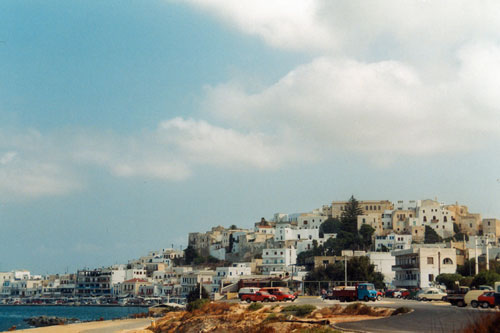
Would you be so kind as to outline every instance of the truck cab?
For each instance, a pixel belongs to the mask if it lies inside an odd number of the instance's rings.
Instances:
[[[362,283],[357,286],[358,296],[358,300],[376,300],[377,298],[377,292],[375,289],[374,285],[370,283]]]

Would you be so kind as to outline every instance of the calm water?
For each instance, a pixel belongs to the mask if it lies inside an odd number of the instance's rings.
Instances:
[[[94,320],[98,320],[99,318],[110,319],[126,317],[130,314],[146,312],[148,311],[148,307],[107,307],[85,306],[0,306],[0,331],[4,331],[15,325],[18,329],[27,328],[31,328],[22,320],[31,317],[44,315],[49,316],[53,316],[69,318],[77,318],[83,321]]]

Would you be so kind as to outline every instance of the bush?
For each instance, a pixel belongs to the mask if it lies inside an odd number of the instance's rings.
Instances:
[[[448,290],[450,290],[454,289],[456,281],[460,281],[463,277],[462,275],[458,274],[447,274],[443,273],[445,274],[441,274],[436,277],[436,281],[440,284],[444,284]]]
[[[207,299],[198,299],[196,300],[191,302],[187,304],[186,309],[187,311],[191,312],[195,310],[201,309],[205,304],[209,303],[209,300]]]
[[[392,314],[392,316],[396,316],[395,315],[408,313],[412,310],[411,309],[407,307],[400,307],[396,309]]]
[[[261,309],[263,306],[263,304],[261,303],[254,302],[256,303],[253,303],[248,306],[248,310],[251,311],[255,311]]]
[[[292,305],[284,307],[282,311],[285,312],[293,312],[298,316],[305,316],[309,314],[315,310],[316,308],[315,306],[308,304],[304,304],[306,305]]]
[[[473,280],[471,284],[474,287],[478,287],[481,285],[486,285],[493,286],[495,282],[500,281],[500,275],[495,272],[491,271],[483,271],[476,275]]]
[[[279,317],[274,313],[269,314],[267,317],[266,317],[264,321],[278,321],[279,319]]]

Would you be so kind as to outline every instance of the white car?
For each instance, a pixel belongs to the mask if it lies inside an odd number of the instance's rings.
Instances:
[[[430,289],[423,290],[419,292],[416,296],[418,300],[426,301],[429,300],[445,300],[448,294],[444,292],[439,289],[435,288],[428,288]]]

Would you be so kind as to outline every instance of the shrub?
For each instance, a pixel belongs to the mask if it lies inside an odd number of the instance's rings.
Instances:
[[[279,320],[279,317],[274,313],[272,313],[270,314],[266,317],[264,321],[275,321]]]
[[[313,305],[307,304],[304,305],[292,305],[284,307],[282,311],[285,312],[293,312],[298,316],[305,316],[309,314],[317,308]]]
[[[395,315],[408,313],[412,310],[410,308],[406,307],[400,307],[396,309],[392,314],[393,317]]]
[[[207,299],[198,299],[196,300],[191,302],[187,304],[186,309],[187,311],[191,312],[195,310],[201,309],[205,304],[209,303],[209,300]]]
[[[263,304],[261,303],[254,302],[256,303],[253,303],[248,306],[248,310],[251,311],[255,311],[261,309],[263,306]]]

